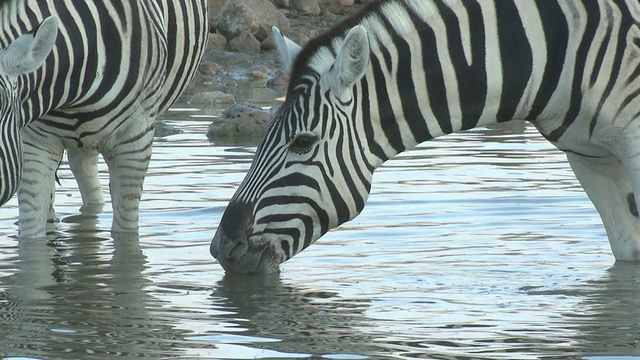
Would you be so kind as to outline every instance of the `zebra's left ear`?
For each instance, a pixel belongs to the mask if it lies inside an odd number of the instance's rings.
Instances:
[[[329,85],[331,90],[340,96],[346,91],[350,91],[354,84],[360,80],[364,75],[368,66],[370,58],[370,50],[368,37],[366,29],[361,25],[357,25],[349,31],[335,60],[328,74]]]
[[[296,58],[298,54],[301,50],[300,46],[288,38],[284,36],[278,28],[274,26],[272,30],[275,41],[281,60],[283,64],[284,70],[287,74],[290,74],[294,63]]]

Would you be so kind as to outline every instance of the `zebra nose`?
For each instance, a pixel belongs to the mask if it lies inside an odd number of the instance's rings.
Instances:
[[[229,235],[222,226],[217,231],[212,240],[210,248],[210,252],[213,257],[220,261],[224,261],[237,259],[243,256],[248,250],[248,241],[245,236],[237,233]]]
[[[212,256],[220,261],[225,261],[237,259],[243,256],[249,250],[248,231],[251,227],[251,221],[252,217],[251,212],[252,208],[250,204],[239,202],[231,202],[227,207],[223,215],[219,226],[212,240],[210,248],[210,252]]]

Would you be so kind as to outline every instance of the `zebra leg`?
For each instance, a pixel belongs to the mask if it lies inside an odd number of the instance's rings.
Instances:
[[[18,190],[19,214],[19,237],[24,238],[42,238],[46,236],[46,224],[51,212],[55,186],[55,174],[63,154],[64,148],[61,142],[53,141],[48,141],[34,133],[27,127],[22,131],[23,143],[23,174]]]
[[[101,212],[104,204],[104,197],[98,175],[98,152],[83,149],[69,148],[67,150],[68,159],[71,170],[77,182],[83,201],[83,205],[80,210],[81,213],[94,214]]]
[[[102,154],[109,168],[110,176],[110,189],[113,211],[112,232],[136,232],[138,228],[139,206],[144,180],[150,160],[152,151],[154,119],[150,118],[136,119],[131,121],[133,124],[113,138],[114,143],[104,149]]]
[[[616,158],[590,158],[575,154],[567,153],[567,157],[572,168],[582,186],[599,213],[606,231],[614,257],[619,261],[640,261],[640,219],[636,199],[640,199],[640,196],[634,195],[632,183],[622,161]]]

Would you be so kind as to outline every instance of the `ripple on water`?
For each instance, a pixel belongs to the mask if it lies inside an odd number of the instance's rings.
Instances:
[[[109,231],[111,216],[108,205],[104,213],[79,215],[80,197],[66,162],[61,165],[56,210],[60,219],[47,241],[16,241],[16,198],[0,209],[0,357],[7,359],[200,358],[223,359],[268,358],[381,359],[430,358],[471,359],[554,359],[625,360],[639,354],[640,323],[635,315],[640,307],[640,266],[615,265],[597,214],[580,188],[563,156],[527,125],[515,124],[508,128],[476,130],[431,141],[388,162],[376,173],[369,203],[360,216],[332,232],[282,267],[280,276],[254,277],[226,276],[209,255],[208,247],[227,202],[247,172],[256,145],[219,146],[208,142],[205,135],[208,120],[190,117],[199,113],[193,110],[170,113],[168,122],[184,131],[158,139],[145,187],[139,237],[112,237]],[[100,164],[100,178],[105,190],[109,187],[105,165]]]

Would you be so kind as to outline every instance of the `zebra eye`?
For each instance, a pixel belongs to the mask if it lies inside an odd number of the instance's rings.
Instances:
[[[295,153],[300,154],[304,154],[310,151],[312,147],[316,142],[318,138],[315,134],[308,132],[304,132],[306,133],[301,133],[296,135],[292,140],[289,146],[289,150]]]

